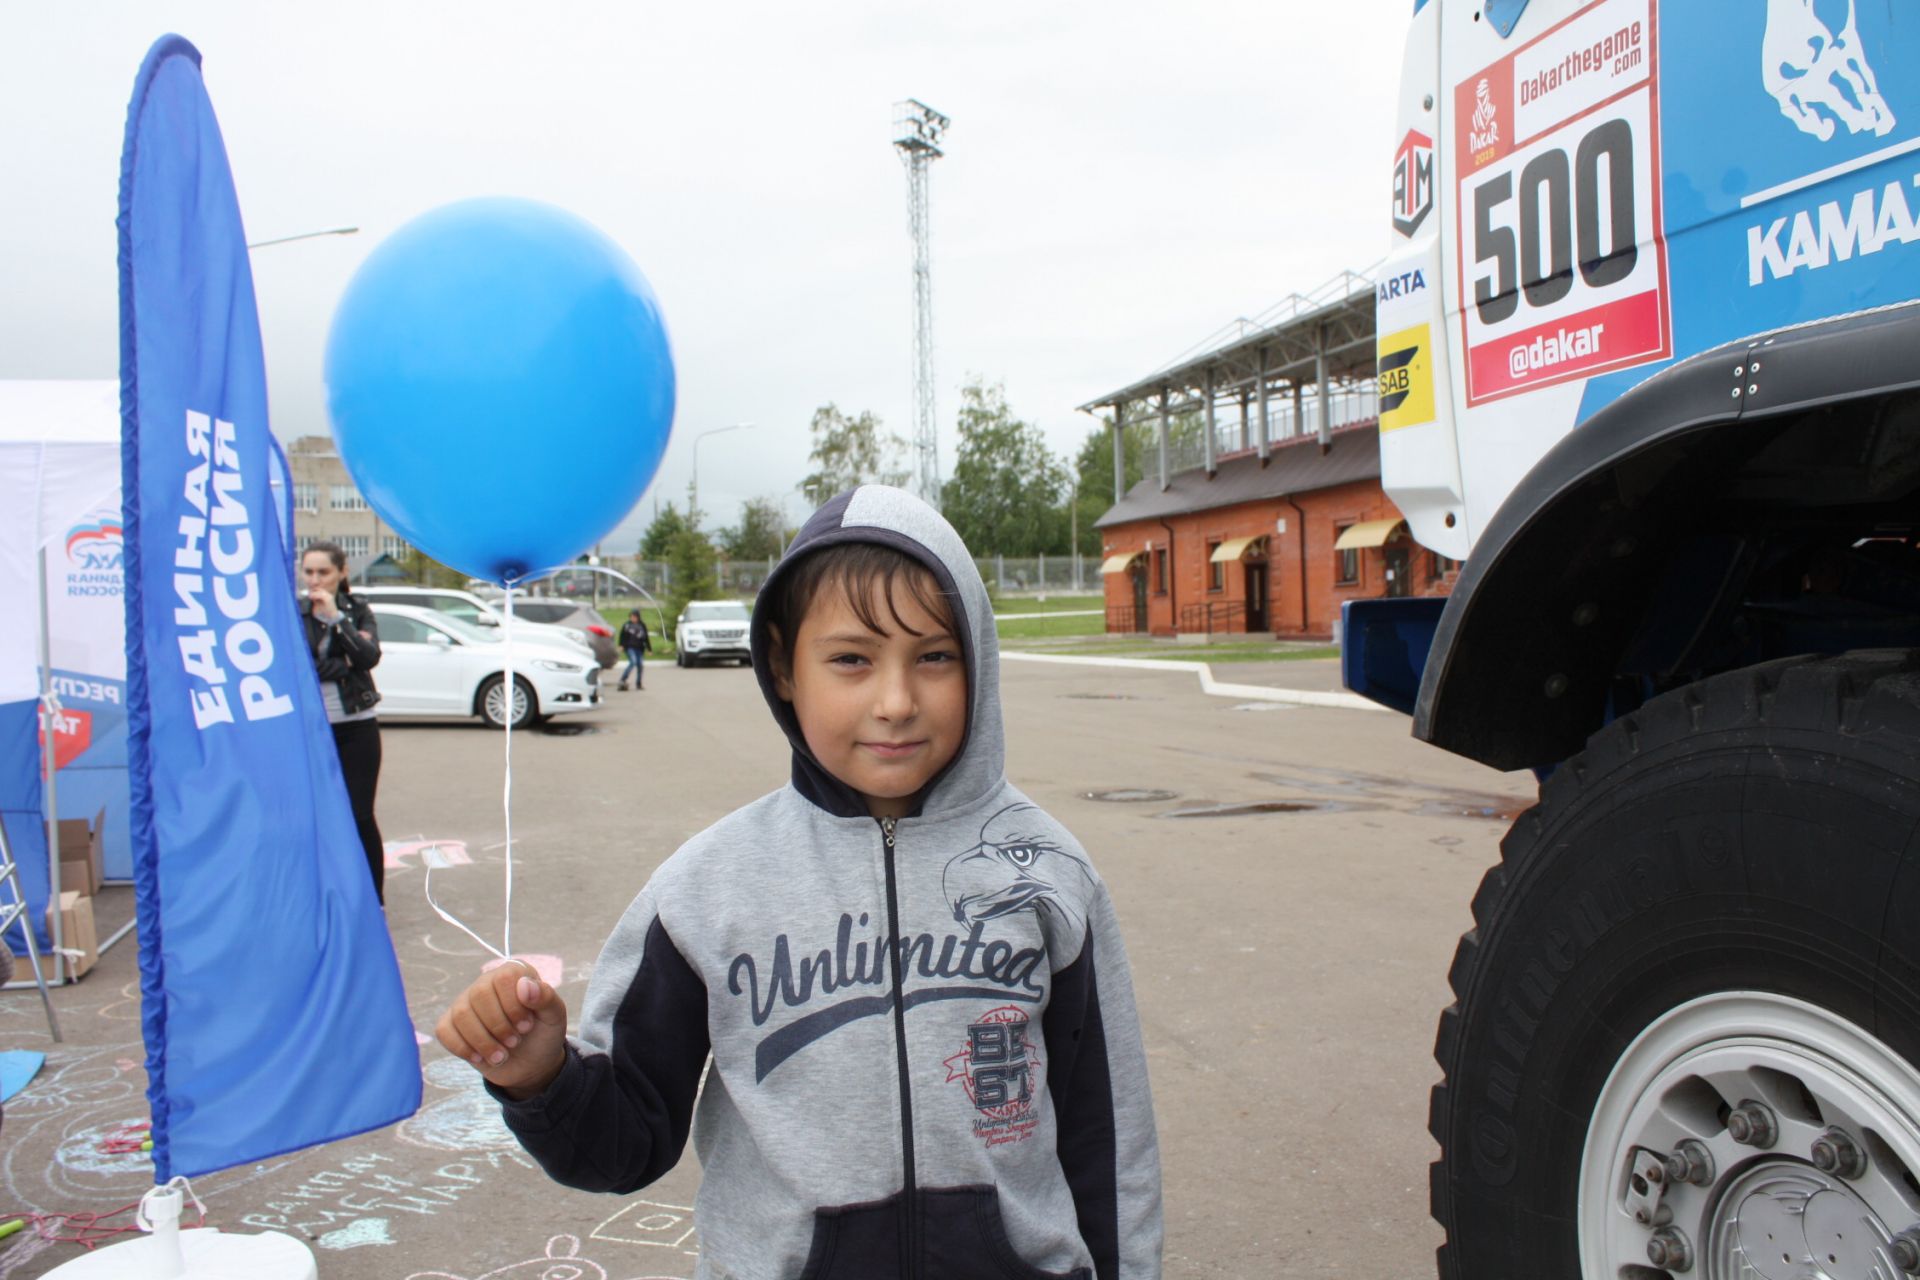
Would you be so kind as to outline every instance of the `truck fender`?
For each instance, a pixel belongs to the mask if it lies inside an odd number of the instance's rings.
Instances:
[[[1760,530],[1790,511],[1871,502],[1893,484],[1895,499],[1915,493],[1914,440],[1908,437],[1891,467],[1885,447],[1847,451],[1833,434],[1836,423],[1857,424],[1889,409],[1920,382],[1920,304],[1905,303],[1763,333],[1700,353],[1657,373],[1603,409],[1553,447],[1512,491],[1478,540],[1438,621],[1413,705],[1415,737],[1500,769],[1548,766],[1570,757],[1609,717],[1609,690],[1623,654],[1636,642],[1658,591],[1664,626],[1697,627],[1720,603],[1729,576],[1716,583],[1712,564],[1689,565],[1680,550],[1708,531]],[[1898,432],[1920,438],[1920,423],[1904,413]],[[1673,616],[1676,594],[1693,617]]]

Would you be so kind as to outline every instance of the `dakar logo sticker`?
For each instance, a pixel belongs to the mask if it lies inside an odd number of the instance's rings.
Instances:
[[[1069,924],[1084,920],[1078,897],[1062,898],[1063,881],[1082,888],[1092,884],[1092,872],[1082,859],[1065,851],[1037,826],[1038,807],[1018,802],[999,810],[982,825],[979,843],[951,859],[943,872],[943,890],[957,923],[982,923],[1031,908],[1037,915],[1057,911]]]
[[[1393,227],[1401,236],[1412,237],[1431,211],[1433,204],[1433,143],[1429,137],[1417,131],[1409,131],[1396,151],[1393,174]]]
[[[973,1122],[973,1131],[989,1148],[1023,1141],[1032,1136],[1038,1124],[1033,1102],[1044,1063],[1029,1034],[1031,1024],[1026,1012],[1012,1005],[991,1009],[969,1026],[967,1046],[944,1061],[948,1084],[959,1083],[979,1115]]]
[[[1468,150],[1475,152],[1483,152],[1499,145],[1500,133],[1496,104],[1491,96],[1491,85],[1487,78],[1481,77],[1475,87],[1475,103],[1471,118],[1471,127],[1468,138]]]

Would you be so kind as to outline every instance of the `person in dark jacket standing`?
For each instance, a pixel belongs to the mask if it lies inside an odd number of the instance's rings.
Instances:
[[[367,602],[349,592],[344,549],[332,542],[316,541],[301,555],[302,611],[308,645],[313,655],[350,802],[377,896],[384,905],[384,849],[373,808],[383,751],[374,706],[381,700],[370,673],[381,657],[375,618]]]
[[[628,664],[619,681],[618,688],[625,691],[629,675],[633,677],[636,689],[643,689],[643,655],[651,650],[650,636],[639,609],[633,609],[620,634],[620,643],[628,658]]]

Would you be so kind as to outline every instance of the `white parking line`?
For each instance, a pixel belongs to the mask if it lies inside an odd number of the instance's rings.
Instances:
[[[1155,671],[1185,671],[1198,675],[1202,693],[1244,701],[1263,701],[1305,706],[1371,711],[1387,711],[1391,709],[1350,693],[1295,690],[1224,682],[1216,680],[1206,662],[1040,654],[1027,652],[1008,651],[1001,654],[1001,659]]]

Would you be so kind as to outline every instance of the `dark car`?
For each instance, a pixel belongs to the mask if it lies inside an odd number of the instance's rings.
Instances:
[[[602,616],[588,605],[568,600],[548,598],[516,598],[513,605],[514,617],[540,623],[561,626],[583,634],[602,668],[610,669],[619,661],[620,655],[615,634]]]

